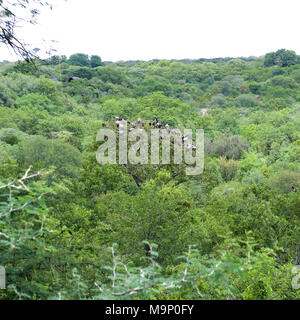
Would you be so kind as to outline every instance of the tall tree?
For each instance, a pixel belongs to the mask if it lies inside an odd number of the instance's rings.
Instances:
[[[290,50],[282,49],[280,49],[280,50],[266,54],[264,64],[266,67],[271,66],[278,65],[282,67],[286,67],[297,64],[298,62],[298,58],[295,52]]]
[[[90,59],[91,68],[92,66],[93,68],[96,67],[101,66],[103,65],[102,61],[100,57],[96,55],[92,55]]]
[[[69,64],[76,66],[85,66],[89,67],[90,65],[90,63],[88,55],[82,53],[79,53],[71,55],[68,61]]]

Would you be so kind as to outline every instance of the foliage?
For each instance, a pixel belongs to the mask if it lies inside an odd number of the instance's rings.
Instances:
[[[112,63],[102,62],[100,57],[74,53],[70,58],[53,56],[34,68],[29,64],[0,64],[0,262],[7,270],[7,291],[0,291],[0,299],[259,299],[299,299],[299,291],[292,288],[293,266],[300,264],[300,163],[300,116],[299,57],[289,50],[279,50],[262,58],[136,61]],[[165,127],[177,129],[204,129],[205,137],[204,172],[197,176],[186,176],[185,165],[163,164],[151,165],[115,164],[99,165],[95,158],[99,144],[95,138],[99,129],[107,128],[118,131],[115,117],[121,117],[131,122],[142,122],[148,133],[155,118]]]
[[[298,58],[295,52],[290,50],[280,49],[280,50],[266,54],[264,64],[267,67],[275,65],[277,65],[281,67],[289,67],[289,66],[297,64],[298,60]]]

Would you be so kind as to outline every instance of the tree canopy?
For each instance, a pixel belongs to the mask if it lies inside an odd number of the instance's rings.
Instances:
[[[35,60],[36,68],[25,62],[0,64],[0,262],[7,270],[7,290],[0,290],[0,299],[188,299],[261,300],[300,299],[300,291],[295,288],[295,266],[300,264],[300,66],[298,57],[290,50],[280,50],[263,58],[131,61],[114,63],[102,62],[100,57],[78,54],[52,57],[46,61]],[[95,139],[101,128],[111,129],[117,135],[121,132],[119,118],[127,119],[128,129],[143,128],[149,134],[154,124],[162,129],[204,129],[204,172],[191,177],[186,174],[186,164],[110,164],[100,165],[96,159],[96,153],[101,143]]]

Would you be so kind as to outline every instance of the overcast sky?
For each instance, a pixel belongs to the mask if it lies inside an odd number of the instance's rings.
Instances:
[[[57,40],[56,48],[59,54],[68,55],[79,52],[100,55],[103,61],[135,60],[165,59],[199,58],[253,56],[259,56],[271,51],[284,48],[293,50],[300,54],[299,28],[300,0],[165,0],[66,0],[48,0],[54,4],[53,10],[43,10],[38,25],[33,27],[29,26],[23,27],[20,33],[24,39],[35,46],[43,48],[51,44],[50,40]],[[5,47],[0,46],[0,60],[13,59]]]

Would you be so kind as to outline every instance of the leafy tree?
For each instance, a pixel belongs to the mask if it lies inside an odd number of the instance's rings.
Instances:
[[[232,136],[224,134],[225,135],[221,135],[219,139],[208,146],[207,151],[209,154],[213,153],[217,155],[215,156],[221,157],[219,156],[224,156],[228,159],[240,159],[242,156],[244,151],[248,150],[248,145],[239,137],[241,136]]]
[[[30,93],[30,94],[22,96],[23,97],[17,98],[16,103],[17,108],[26,107],[33,110],[40,110],[40,111],[49,109],[50,105],[50,100],[46,97],[40,94],[32,93]]]
[[[264,62],[264,65],[267,67],[277,65],[281,67],[288,67],[297,64],[298,60],[298,58],[295,52],[290,50],[282,49],[280,49],[280,50],[266,54]]]
[[[294,89],[298,87],[298,85],[295,80],[289,77],[284,76],[280,75],[278,76],[276,76],[271,79],[270,80],[272,86],[280,86],[284,88],[287,88]]]
[[[65,174],[69,175],[73,173],[72,168],[78,166],[81,162],[81,157],[80,153],[77,149],[70,145],[57,140],[49,140],[43,137],[39,136],[35,136],[31,137],[28,137],[23,140],[20,145],[19,158],[23,165],[27,166],[30,165],[34,165],[39,168],[44,167],[48,168],[52,166],[56,167],[57,173],[61,174]]]
[[[239,96],[237,100],[238,105],[242,107],[254,107],[258,105],[259,103],[255,97],[253,95],[249,94],[243,94]]]
[[[193,205],[190,197],[187,191],[182,187],[176,187],[173,183],[165,184],[165,181],[170,179],[169,174],[165,172],[160,172],[156,180],[151,180],[145,184],[142,191],[135,196],[126,195],[124,192],[109,194],[104,197],[99,196],[99,203],[98,208],[100,216],[106,216],[106,223],[110,225],[112,230],[111,237],[111,241],[119,244],[120,248],[124,254],[128,254],[134,247],[135,258],[148,253],[148,247],[143,244],[143,240],[152,241],[156,241],[162,253],[162,261],[171,263],[185,246],[186,241],[191,241],[191,237],[193,228]]]
[[[8,288],[0,293],[0,298],[9,299],[31,299],[37,297],[47,297],[52,288],[47,283],[51,278],[51,272],[47,263],[47,258],[52,248],[45,245],[44,239],[50,234],[54,221],[50,219],[45,202],[45,194],[51,193],[51,189],[47,188],[42,181],[31,182],[41,177],[41,173],[31,173],[29,168],[24,175],[15,180],[1,179],[0,186],[0,197],[1,201],[0,210],[0,224],[1,228],[0,236],[1,254],[0,261],[1,265],[5,265],[7,277]]]
[[[218,95],[214,95],[211,99],[211,107],[221,107],[225,106],[226,102],[226,99],[224,95],[222,94],[216,94]]]
[[[7,107],[11,107],[14,103],[14,96],[13,92],[2,83],[0,83],[0,103],[5,106]]]
[[[96,55],[92,55],[90,59],[90,64],[92,68],[98,67],[103,65],[102,61],[100,57]]]
[[[95,74],[91,68],[85,67],[81,67],[79,68],[68,70],[68,73],[72,72],[72,76],[75,76],[80,78],[84,78],[89,80],[92,79]]]
[[[69,57],[68,62],[70,65],[79,66],[90,66],[90,63],[88,55],[81,53],[76,53],[78,54],[73,54]]]
[[[2,128],[0,131],[0,139],[8,144],[13,144],[11,145],[18,143],[19,139],[20,136],[24,135],[24,133],[18,130],[11,128]]]

